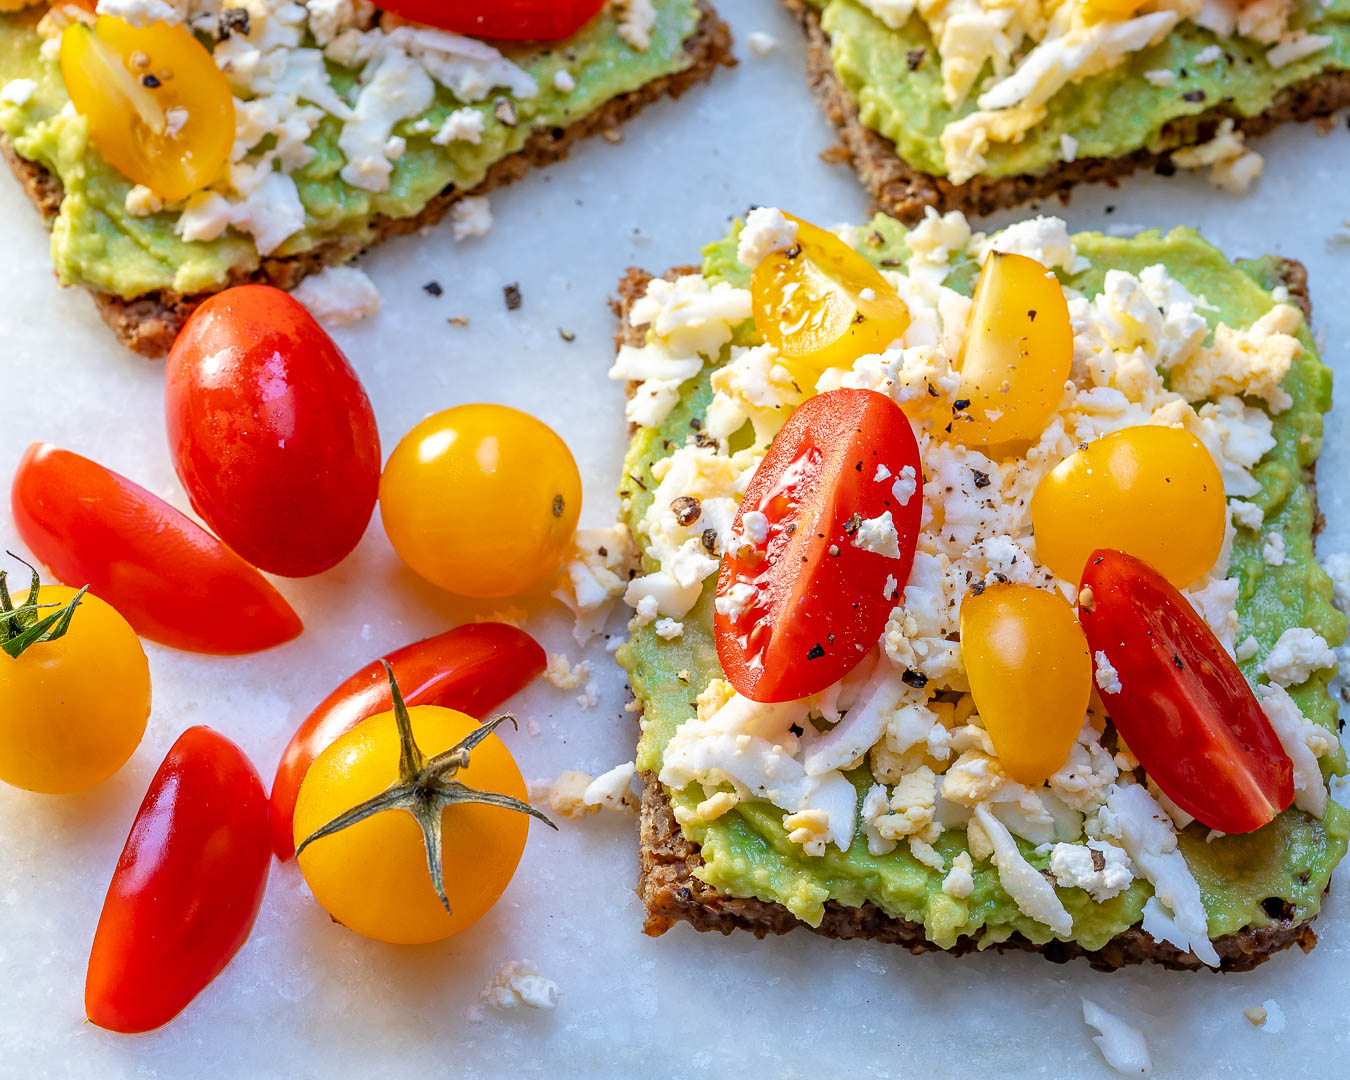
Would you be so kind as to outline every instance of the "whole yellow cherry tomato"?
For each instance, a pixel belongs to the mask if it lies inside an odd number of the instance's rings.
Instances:
[[[976,287],[959,364],[961,380],[960,405],[953,418],[952,437],[967,446],[987,446],[1036,438],[1060,402],[1073,360],[1073,336],[1063,290],[1052,272],[1029,257],[993,250],[987,255]]]
[[[39,793],[70,793],[87,789],[110,777],[127,761],[142,739],[150,709],[151,687],[147,658],[137,636],[125,619],[108,604],[86,591],[73,611],[66,633],[52,640],[37,640],[16,657],[0,652],[0,781]],[[9,643],[25,628],[20,623],[47,618],[72,602],[77,590],[51,584],[36,591],[37,611],[24,612],[25,603],[7,616],[0,612],[0,642]]]
[[[168,201],[181,200],[218,179],[228,160],[236,135],[234,100],[227,81],[204,46],[185,27],[158,22],[138,28],[112,16],[99,16],[92,27],[79,22],[68,25],[61,38],[60,62],[66,88],[77,111],[88,120],[90,139],[111,165],[129,179]]]
[[[962,654],[976,708],[994,744],[1001,766],[1010,777],[1024,784],[1039,784],[1063,765],[1085,718],[1091,691],[1092,669],[1087,640],[1070,606],[1059,595],[1020,584],[995,584],[965,597],[960,614]]]
[[[1152,425],[1127,428],[1101,437],[1069,456],[1041,480],[1030,504],[1038,558],[1061,578],[1078,582],[1090,553],[1099,548],[1113,548],[1137,557],[1163,574],[1176,588],[1184,588],[1203,576],[1215,563],[1223,544],[1227,511],[1221,475],[1210,453],[1194,436],[1179,428]]]
[[[551,577],[570,548],[581,505],[581,481],[574,459],[562,439],[544,423],[519,410],[495,404],[470,404],[435,413],[410,431],[391,454],[381,478],[379,495],[382,518],[387,535],[398,554],[418,575],[451,592],[474,597],[499,597],[517,594]]]
[[[407,806],[379,811],[333,833],[305,842],[330,822],[406,780],[401,764],[403,744],[394,711],[367,718],[328,747],[311,765],[300,788],[293,822],[300,869],[316,899],[339,923],[366,936],[395,944],[415,944],[441,940],[467,928],[491,908],[513,877],[525,844],[529,821],[520,808],[463,801],[440,809],[439,820],[443,887],[447,911],[432,883],[423,831]],[[446,782],[524,803],[526,786],[508,748],[490,733],[469,754],[469,764],[453,770]],[[420,763],[456,746],[481,727],[477,720],[461,712],[436,706],[414,706],[406,711]]]
[[[790,215],[784,215],[798,225],[795,247],[769,254],[754,270],[751,287],[754,322],[758,331],[790,368],[796,366],[818,373],[829,367],[849,368],[858,357],[882,351],[902,336],[911,321],[906,305],[876,268],[832,233]]]

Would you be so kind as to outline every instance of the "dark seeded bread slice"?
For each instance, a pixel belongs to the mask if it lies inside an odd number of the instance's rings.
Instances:
[[[694,85],[708,79],[719,65],[733,66],[731,32],[706,0],[697,0],[702,18],[683,48],[691,60],[690,66],[615,98],[596,111],[563,128],[538,128],[521,150],[495,163],[479,186],[464,191],[449,186],[430,201],[417,215],[405,218],[377,217],[374,223],[375,239],[370,245],[338,238],[297,256],[264,259],[256,271],[235,273],[227,285],[261,281],[287,290],[325,266],[341,264],[387,238],[407,234],[439,222],[454,203],[463,198],[482,194],[520,179],[532,168],[565,159],[577,139],[614,130],[645,106],[667,95],[678,97]],[[211,292],[186,296],[164,289],[130,299],[90,290],[100,313],[122,343],[136,352],[154,359],[165,355],[188,316]],[[49,221],[58,213],[63,194],[59,179],[44,167],[20,157],[7,140],[0,140],[0,150],[44,219]]]
[[[781,0],[799,20],[808,38],[807,71],[813,94],[837,130],[852,165],[879,209],[911,225],[920,219],[929,205],[941,212],[957,209],[968,215],[987,214],[1034,199],[1057,195],[1066,203],[1071,189],[1082,182],[1112,182],[1136,170],[1156,167],[1171,168],[1170,153],[1181,147],[1201,144],[1213,138],[1224,118],[1232,118],[1235,128],[1250,136],[1260,135],[1287,121],[1304,121],[1331,114],[1350,105],[1350,71],[1324,73],[1283,90],[1269,108],[1253,117],[1242,117],[1219,106],[1202,113],[1168,122],[1161,135],[1166,151],[1142,149],[1113,158],[1084,158],[1055,164],[1042,173],[999,177],[976,176],[962,185],[912,168],[900,157],[893,142],[860,122],[856,104],[839,80],[831,59],[829,38],[820,25],[818,11],[803,0]]]
[[[801,927],[831,938],[876,940],[901,946],[915,954],[943,950],[926,937],[922,924],[890,916],[870,902],[853,909],[829,900],[820,926],[810,927],[778,903],[723,894],[695,876],[703,861],[698,847],[681,833],[665,788],[652,773],[643,773],[644,791],[641,799],[638,894],[647,910],[644,933],[658,937],[682,920],[700,931],[748,930],[760,939]],[[1052,962],[1063,963],[1082,957],[1095,969],[1106,971],[1149,961],[1177,970],[1207,970],[1192,954],[1157,940],[1137,926],[1124,931],[1098,950],[1088,950],[1075,943],[1056,940],[1038,945],[1017,934],[991,948],[1037,952]],[[1213,940],[1223,972],[1251,971],[1275,953],[1295,945],[1309,953],[1318,940],[1309,920],[1293,922],[1293,906],[1285,901],[1283,910],[1271,913],[1278,921],[1270,927],[1249,927]],[[643,345],[646,329],[630,327],[626,316],[633,302],[644,294],[653,275],[632,267],[621,280],[613,307],[620,321],[615,344]],[[1300,307],[1310,324],[1312,316],[1305,269],[1298,261],[1282,260],[1279,274],[1290,293],[1290,301]],[[979,935],[961,937],[948,952],[959,957],[979,949]],[[672,269],[666,277],[699,272],[695,266]]]

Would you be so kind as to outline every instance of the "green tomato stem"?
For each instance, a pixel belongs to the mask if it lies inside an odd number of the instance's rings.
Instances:
[[[57,640],[67,633],[76,609],[80,604],[89,587],[84,585],[66,605],[39,604],[40,578],[35,568],[12,552],[6,553],[29,569],[32,575],[28,596],[23,604],[16,606],[7,587],[7,571],[0,571],[0,648],[12,658],[16,659],[35,644]],[[49,616],[39,618],[39,611],[56,608]]]

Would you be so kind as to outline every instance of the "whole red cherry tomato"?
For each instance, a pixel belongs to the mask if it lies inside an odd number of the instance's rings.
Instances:
[[[172,1020],[213,980],[246,941],[260,908],[270,865],[266,796],[257,772],[238,747],[207,727],[190,727],[172,747],[150,784],[114,873],[94,937],[86,982],[85,1007],[90,1022],[114,1032],[135,1033],[152,1030]]]
[[[1083,573],[1079,607],[1079,616],[1099,672],[1097,683],[1114,725],[1147,774],[1174,803],[1203,824],[1226,833],[1248,832],[1263,826],[1294,800],[1292,764],[1245,678],[1203,619],[1162,575],[1137,558],[1112,549],[1093,551]],[[1116,683],[1101,677],[1103,657],[1116,672]]]
[[[37,442],[26,451],[15,474],[11,494],[12,513],[21,539],[61,582],[74,586],[90,585],[91,591],[117,609],[140,635],[172,647],[196,652],[229,655],[258,651],[289,641],[302,631],[302,622],[287,602],[265,578],[184,514],[128,479],[82,456]]]
[[[840,389],[816,396],[798,408],[778,434],[746,490],[723,556],[716,592],[715,632],[718,656],[728,681],[742,694],[762,703],[792,700],[826,688],[856,666],[874,646],[910,573],[921,516],[923,480],[918,445],[907,417],[891,399],[872,390]]]
[[[506,624],[486,622],[466,625],[403,647],[383,658],[391,665],[407,705],[437,705],[481,718],[538,676],[545,669],[546,657],[542,648],[525,632]],[[352,674],[305,719],[284,751],[271,791],[270,810],[273,849],[283,862],[294,854],[293,819],[299,788],[315,757],[364,719],[393,709],[389,678],[380,659]]]
[[[461,34],[495,39],[553,41],[569,37],[598,14],[607,0],[381,0],[379,7],[411,20]]]
[[[284,576],[301,577],[318,573],[340,562],[358,543],[374,511],[382,460],[374,413],[359,379],[335,343],[297,300],[270,285],[249,285],[232,288],[207,300],[191,315],[169,353],[166,372],[166,413],[170,450],[193,507],[230,548],[261,569]]]

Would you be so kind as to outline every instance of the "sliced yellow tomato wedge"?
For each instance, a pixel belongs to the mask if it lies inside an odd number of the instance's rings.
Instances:
[[[754,270],[751,285],[755,326],[768,343],[774,346],[787,366],[818,373],[829,367],[849,368],[859,356],[882,351],[902,336],[910,324],[909,310],[879,270],[832,233],[790,215],[784,215],[797,224],[797,243],[790,249],[769,254]]]
[[[1069,604],[1056,594],[1019,584],[996,584],[966,595],[960,613],[961,648],[976,708],[989,734],[1005,773],[1023,784],[1039,784],[1063,765],[1085,718],[1091,691],[1092,671],[1087,639]]]
[[[1152,425],[1127,428],[1101,437],[1069,456],[1041,480],[1030,504],[1039,559],[1065,581],[1078,581],[1090,554],[1099,547],[1123,551],[1149,564],[1177,588],[1185,588],[1209,571],[1219,556],[1225,533],[1227,510],[1221,474],[1208,450],[1191,434],[1179,428]]]
[[[60,63],[66,87],[76,110],[89,121],[90,138],[109,163],[127,178],[150,189],[157,196],[168,201],[181,200],[217,179],[228,161],[235,136],[234,100],[227,82],[209,53],[185,28],[160,22],[138,28],[112,16],[99,16],[92,27],[79,22],[66,27],[61,40]]]
[[[993,251],[987,255],[976,287],[960,360],[961,390],[952,427],[952,437],[967,446],[988,446],[1036,438],[1061,401],[1073,359],[1073,337],[1066,300],[1056,276],[1039,262],[1022,255]]]

